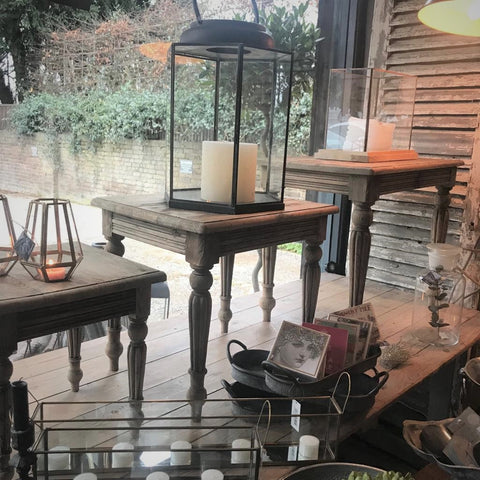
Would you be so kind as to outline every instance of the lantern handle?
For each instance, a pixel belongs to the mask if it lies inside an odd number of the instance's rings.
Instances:
[[[203,21],[198,7],[197,0],[192,0],[194,12],[198,23],[201,24]],[[251,0],[253,10],[255,19],[255,23],[259,24],[259,14],[257,5],[255,0]]]

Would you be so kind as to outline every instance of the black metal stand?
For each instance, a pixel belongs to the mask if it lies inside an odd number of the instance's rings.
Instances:
[[[12,429],[12,447],[19,452],[13,455],[10,461],[10,465],[16,469],[20,480],[33,479],[34,477],[29,475],[30,470],[36,461],[36,454],[30,450],[34,442],[34,428],[33,423],[30,419],[28,426],[25,430],[20,431]]]

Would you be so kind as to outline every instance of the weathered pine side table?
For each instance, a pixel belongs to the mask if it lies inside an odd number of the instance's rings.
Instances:
[[[127,315],[130,319],[128,331],[131,340],[128,349],[129,396],[131,400],[142,400],[146,358],[146,348],[145,339],[148,331],[146,321],[150,312],[151,284],[167,280],[164,272],[118,257],[98,248],[82,245],[84,257],[70,280],[61,282],[47,283],[33,279],[20,264],[15,265],[8,275],[0,278],[0,438],[2,455],[10,452],[10,379],[14,368],[8,357],[17,350],[17,342],[49,334],[69,330],[69,354],[70,368],[68,375],[73,391],[77,390],[82,376],[80,365],[81,326]],[[118,360],[123,348],[120,342],[120,330],[109,328],[106,352],[110,359],[112,370],[118,369]]]
[[[212,303],[209,291],[213,281],[210,271],[215,264],[222,260],[222,309],[219,315],[225,330],[231,317],[230,302],[231,285],[235,253],[263,249],[264,274],[263,289],[260,305],[263,310],[263,320],[268,322],[275,303],[273,296],[273,280],[277,245],[297,241],[306,241],[303,283],[303,320],[312,322],[314,317],[320,280],[319,260],[322,254],[320,244],[325,240],[327,216],[338,211],[337,206],[294,200],[285,200],[285,210],[246,214],[231,215],[200,212],[169,208],[158,196],[147,195],[94,198],[91,204],[103,209],[103,234],[108,241],[106,250],[123,256],[124,248],[121,241],[126,237],[182,254],[191,267],[190,283],[192,290],[189,302],[190,357],[190,387],[186,396],[192,403],[192,414],[197,417],[201,414],[201,405],[206,396],[204,383],[207,349]]]
[[[371,242],[370,226],[373,220],[372,206],[381,195],[426,187],[436,187],[435,209],[432,220],[431,242],[445,242],[448,224],[448,208],[450,201],[449,193],[455,182],[457,167],[464,164],[463,160],[449,159],[420,158],[412,160],[365,163],[344,161],[322,160],[312,157],[293,157],[288,159],[286,170],[286,187],[306,189],[347,195],[353,203],[349,251],[350,293],[350,306],[362,304]]]

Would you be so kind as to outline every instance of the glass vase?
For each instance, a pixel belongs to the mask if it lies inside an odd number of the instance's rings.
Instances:
[[[427,245],[429,257],[429,268],[418,275],[416,281],[414,304],[412,315],[412,332],[415,338],[423,343],[438,346],[447,346],[457,344],[459,340],[465,288],[465,278],[456,268],[461,249],[452,245],[436,243]]]

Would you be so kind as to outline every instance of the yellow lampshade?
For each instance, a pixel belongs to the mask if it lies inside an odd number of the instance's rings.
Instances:
[[[432,28],[443,32],[466,36],[480,36],[480,0],[427,0],[426,4],[418,13],[419,20],[426,25]]]

